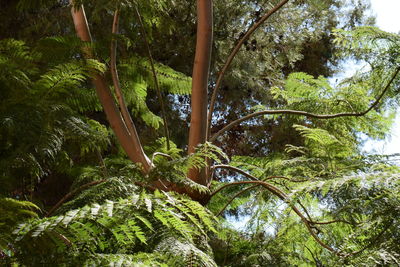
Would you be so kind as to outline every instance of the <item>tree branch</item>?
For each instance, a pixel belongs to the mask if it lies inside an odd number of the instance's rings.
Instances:
[[[362,252],[376,244],[376,241],[381,238],[381,237],[392,225],[393,221],[391,221],[379,234],[375,236],[371,242],[367,245],[365,246],[361,249],[357,251],[352,252],[344,256],[346,257],[353,256],[362,253]]]
[[[316,242],[326,249],[339,256],[343,254],[337,251],[323,242],[317,235],[313,230],[312,226],[308,220],[291,202],[287,195],[282,191],[278,188],[264,181],[260,181],[255,177],[243,171],[239,172],[252,180],[253,181],[246,181],[234,182],[226,184],[222,186],[210,194],[210,198],[225,188],[230,186],[242,184],[255,184],[263,186],[265,188],[283,201],[290,206],[292,210],[299,216],[301,220],[305,225],[307,229]],[[238,168],[233,167],[234,170]]]
[[[257,117],[264,115],[279,114],[284,114],[305,116],[310,118],[325,119],[331,119],[341,117],[358,117],[363,116],[376,107],[384,95],[388,90],[393,82],[400,71],[400,67],[396,69],[396,70],[387,84],[384,89],[375,101],[373,102],[369,108],[364,111],[356,113],[351,112],[347,112],[332,114],[316,114],[308,112],[295,110],[267,110],[256,112],[249,114],[230,123],[224,127],[210,138],[210,142],[214,142],[221,134],[229,130],[235,126],[243,122],[251,119]]]
[[[212,0],[197,0],[197,25],[196,46],[194,63],[193,67],[192,82],[191,107],[191,116],[188,145],[188,154],[191,154],[195,152],[195,148],[200,144],[205,143],[207,134],[207,102],[208,92],[207,94],[209,73],[211,58],[213,35],[213,7]],[[191,168],[188,173],[188,177],[192,180],[202,185],[207,185],[207,170],[203,169],[199,171],[197,168]]]
[[[235,194],[216,215],[217,217],[221,215],[222,213],[233,200],[242,194],[246,192],[259,186],[261,185],[253,185],[255,186],[251,186],[244,189]]]
[[[243,44],[250,36],[252,34],[272,15],[284,6],[289,0],[283,0],[270,10],[262,16],[260,20],[247,30],[247,31],[244,35],[239,41],[233,49],[226,61],[221,71],[220,71],[213,91],[209,108],[207,123],[208,123],[207,128],[207,140],[209,139],[211,131],[212,116],[214,109],[215,104],[218,91],[220,87],[225,74],[231,63]]]
[[[142,165],[144,173],[148,173],[152,167],[148,158],[144,152],[137,132],[133,124],[132,124],[134,131],[130,133],[121,114],[114,100],[114,98],[106,81],[104,76],[100,74],[94,73],[92,78],[96,89],[97,94],[111,127],[116,135],[122,147],[132,161],[136,163],[140,163]],[[72,5],[71,12],[77,35],[83,42],[92,42],[89,28],[83,6],[74,7],[74,0],[69,0]],[[85,48],[83,50],[85,58],[93,58],[93,51],[89,48]]]
[[[120,111],[123,118],[125,124],[131,136],[136,130],[131,117],[127,108],[120,84],[116,63],[117,45],[117,40],[113,37],[118,33],[119,23],[119,11],[118,7],[114,13],[112,28],[112,33],[113,35],[111,43],[110,52],[110,70],[115,91],[118,103],[120,107]]]
[[[157,74],[155,69],[154,62],[151,51],[143,21],[140,13],[136,3],[135,8],[135,12],[139,22],[142,34],[142,37],[145,44],[149,59],[150,63],[156,91],[161,109],[163,119],[164,133],[166,137],[167,144],[167,148],[169,151],[170,147],[170,136],[167,122],[165,106],[163,100],[161,92],[159,85]]]

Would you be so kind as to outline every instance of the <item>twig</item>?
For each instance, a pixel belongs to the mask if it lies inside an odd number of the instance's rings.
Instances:
[[[283,0],[270,10],[261,17],[259,21],[255,23],[252,27],[250,27],[244,35],[239,41],[234,48],[228,57],[222,69],[219,73],[212,95],[208,115],[207,136],[207,140],[209,139],[210,135],[212,116],[214,109],[215,104],[218,91],[220,87],[224,76],[231,63],[243,44],[250,36],[252,34],[272,15],[285,5],[289,0]]]
[[[371,242],[367,245],[361,249],[357,251],[355,251],[344,256],[346,257],[353,256],[363,252],[363,251],[372,246],[377,243],[375,242],[389,229],[393,222],[392,220],[377,236],[375,236]]]
[[[150,46],[147,38],[147,34],[137,5],[135,5],[135,12],[139,22],[142,34],[142,37],[145,44],[149,59],[155,86],[161,109],[163,119],[164,129],[164,133],[166,137],[167,144],[167,148],[169,151],[170,147],[170,138],[167,121],[166,114],[166,112],[158,80],[157,75],[154,64],[154,61],[151,52]]]
[[[339,256],[343,255],[341,252],[337,251],[323,242],[317,235],[313,230],[312,226],[308,220],[290,201],[287,195],[278,188],[264,181],[260,181],[255,177],[241,170],[229,165],[230,169],[236,169],[241,171],[239,172],[252,180],[253,181],[248,181],[232,182],[224,185],[219,188],[210,194],[210,198],[225,188],[230,186],[242,184],[256,184],[261,185],[279,198],[290,206],[293,211],[297,214],[305,225],[307,229],[316,242],[326,249]]]
[[[384,95],[388,90],[393,82],[400,71],[400,66],[395,72],[387,84],[384,89],[378,97],[368,109],[362,112],[357,113],[347,112],[332,114],[316,114],[308,112],[295,110],[267,110],[256,112],[249,114],[230,123],[224,127],[216,133],[210,138],[210,142],[214,142],[217,138],[219,136],[226,131],[230,130],[230,129],[239,124],[250,119],[264,115],[279,114],[299,115],[304,116],[311,118],[324,119],[329,119],[341,117],[358,117],[363,116],[373,109],[380,101]]]
[[[306,182],[308,181],[306,180],[296,180],[283,176],[270,176],[264,179],[265,180],[280,179],[288,180],[288,181],[297,183]]]
[[[348,224],[352,225],[352,223],[348,222],[349,221],[339,219],[335,220],[328,221],[322,222],[315,221],[313,220],[305,206],[299,200],[298,203],[302,208],[306,214],[308,218],[309,223],[315,225],[324,225],[336,223],[340,223],[339,222]]]
[[[157,152],[153,153],[151,160],[152,165],[153,165],[155,157],[159,155],[160,156],[162,156],[171,160],[172,160],[172,157],[170,155],[160,152]]]
[[[259,186],[261,185],[253,185],[255,186],[251,186],[244,189],[235,194],[216,215],[217,217],[221,215],[222,213],[228,206],[232,201],[240,195],[246,192]]]
[[[73,196],[78,193],[85,189],[90,187],[96,185],[100,184],[106,181],[106,179],[101,179],[103,180],[94,181],[87,183],[79,187],[65,195],[64,197],[55,204],[45,216],[46,217],[50,217],[59,207]]]

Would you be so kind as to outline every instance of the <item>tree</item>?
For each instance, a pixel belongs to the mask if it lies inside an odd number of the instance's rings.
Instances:
[[[84,43],[78,42],[88,63],[92,61],[92,66],[80,65],[82,73],[77,80],[80,84],[83,77],[90,74],[102,107],[119,143],[133,163],[139,164],[142,175],[135,176],[135,183],[156,192],[156,198],[163,198],[157,190],[185,193],[195,200],[205,204],[219,196],[221,191],[233,187],[238,188],[231,191],[231,200],[221,198],[220,202],[229,203],[253,189],[260,188],[257,202],[275,196],[274,204],[283,203],[299,217],[310,237],[323,248],[344,260],[361,253],[369,248],[371,244],[396,227],[394,206],[389,205],[387,210],[390,216],[382,217],[374,206],[363,207],[355,212],[362,217],[372,211],[377,217],[369,221],[369,232],[379,229],[382,234],[375,235],[371,234],[365,240],[349,241],[349,246],[339,247],[335,242],[320,234],[320,225],[343,223],[350,225],[348,232],[356,235],[355,229],[360,220],[345,218],[351,211],[348,206],[340,202],[345,199],[355,200],[350,191],[342,192],[343,187],[360,180],[358,176],[348,180],[342,178],[368,164],[363,159],[353,166],[357,150],[357,132],[363,130],[376,135],[384,133],[385,119],[379,113],[385,112],[385,103],[395,98],[395,85],[398,81],[398,36],[384,33],[373,28],[364,27],[352,31],[336,30],[337,53],[343,53],[342,58],[351,55],[370,64],[371,70],[358,75],[334,88],[325,78],[312,76],[305,73],[288,73],[296,67],[294,63],[281,74],[275,72],[267,80],[259,79],[261,86],[268,86],[270,98],[274,98],[273,108],[259,107],[257,111],[227,123],[216,131],[211,130],[214,105],[225,74],[242,46],[246,44],[250,51],[258,44],[248,38],[266,21],[284,9],[305,11],[311,6],[323,8],[313,2],[308,5],[302,2],[290,5],[289,1],[282,1],[249,23],[249,29],[241,35],[219,73],[211,73],[213,78],[209,81],[211,60],[212,36],[212,2],[197,0],[197,40],[191,90],[191,118],[187,157],[179,157],[176,148],[169,136],[165,109],[159,84],[163,82],[160,77],[162,67],[167,75],[182,76],[154,62],[147,34],[148,29],[143,23],[139,7],[152,11],[151,3],[132,3],[148,58],[145,63],[137,61],[133,64],[144,65],[159,100],[165,136],[151,158],[146,155],[122,92],[123,81],[118,79],[116,42],[124,38],[118,34],[119,17],[126,2],[116,2],[111,30],[110,73],[115,96],[110,89],[103,65],[96,60],[106,53],[101,50],[95,50],[83,7],[77,1],[71,11],[77,34]],[[185,232],[190,226],[184,224],[186,220],[200,229],[198,238],[203,236],[205,228],[210,226],[206,213],[193,203],[188,207],[198,207],[189,211],[167,194],[168,204],[160,204],[155,220],[138,218],[144,211],[132,211],[130,225],[120,221],[131,207],[125,203],[108,202],[103,206],[93,206],[80,209],[75,212],[19,227],[16,233],[20,242],[17,246],[24,247],[31,239],[43,234],[62,242],[68,247],[91,232],[99,232],[110,229],[119,245],[137,239],[144,243],[143,227],[134,228],[136,217],[146,226],[161,223],[179,231],[185,241],[194,246],[200,246]],[[258,123],[253,119],[266,115],[276,115],[281,122],[298,123],[294,128],[303,141],[288,147],[289,155],[257,159],[252,157],[235,157],[228,166],[220,150],[206,141],[214,142],[226,132],[248,120],[250,125]],[[233,171],[251,180],[223,184],[211,193],[213,175],[224,175],[224,170]],[[316,221],[304,206],[317,200],[329,202],[333,211],[318,217],[332,221]],[[108,179],[103,179],[83,184],[68,194],[50,211],[49,216],[74,194],[91,187],[99,188]],[[384,188],[389,191],[378,195],[396,202],[398,198],[394,193],[397,184],[395,178],[393,183]],[[364,198],[369,199],[374,193],[377,177],[372,174],[371,187],[365,188]],[[172,207],[185,218],[181,223],[178,216],[162,213],[162,206]],[[114,222],[108,220],[106,214],[113,214],[113,205],[122,206]],[[86,245],[92,249],[105,241],[94,238]],[[207,87],[213,87],[210,105],[207,115]],[[330,230],[338,240],[344,239],[339,227]],[[151,214],[152,200],[143,195],[142,199]],[[392,256],[396,250],[392,237],[387,245]],[[354,120],[359,117],[377,121],[372,125],[367,121]],[[316,264],[318,259],[313,254],[314,247],[308,248]],[[375,164],[364,168],[369,172],[375,171]],[[265,206],[254,204],[262,214],[265,210]],[[339,209],[348,210],[339,216],[333,212]],[[297,166],[298,162],[309,162],[305,167]],[[353,188],[364,187],[363,182],[356,183]],[[294,256],[307,260],[303,252]],[[123,250],[123,246],[118,245],[112,252]],[[63,229],[72,222],[72,231]],[[349,250],[350,246],[362,247],[358,250]],[[339,179],[343,180],[339,185],[331,186]],[[343,149],[337,149],[341,142],[345,144]],[[290,50],[275,55],[291,54]],[[122,184],[122,179],[116,179],[115,184]],[[297,222],[293,217],[287,216],[289,221]],[[268,256],[258,255],[251,258],[264,258]],[[90,215],[89,210],[97,210],[94,214]],[[297,181],[295,177],[308,178]],[[132,240],[127,241],[120,233]],[[92,221],[102,226],[93,226]],[[290,165],[288,169],[282,161]],[[200,217],[201,223],[193,215]],[[230,177],[239,177],[231,173]],[[161,154],[158,148],[164,149]],[[167,159],[159,159],[160,155]],[[286,216],[278,216],[283,220]]]

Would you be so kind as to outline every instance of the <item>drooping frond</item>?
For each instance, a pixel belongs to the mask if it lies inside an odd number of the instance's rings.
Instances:
[[[126,256],[124,260],[139,258],[145,254],[135,254],[145,251],[150,248],[154,248],[156,253],[167,254],[167,259],[176,261],[178,255],[182,255],[184,260],[181,266],[187,266],[191,254],[197,262],[206,263],[206,266],[215,266],[211,257],[200,250],[201,246],[198,240],[206,238],[206,232],[214,230],[215,218],[205,209],[185,197],[156,191],[154,195],[143,192],[139,193],[133,193],[128,198],[117,201],[106,200],[103,204],[94,204],[66,212],[65,214],[54,217],[33,220],[19,225],[13,232],[15,238],[14,245],[15,257],[22,262],[41,262],[54,261],[53,257],[58,254],[59,262],[73,262],[81,257],[89,259],[98,253],[107,254],[115,254],[107,256],[107,260],[118,259],[120,253],[131,254]],[[172,240],[186,244],[181,246],[165,246]],[[146,260],[146,256],[141,259]]]
[[[178,72],[167,66],[159,63],[155,63],[156,74],[159,82],[160,88],[163,92],[173,94],[186,95],[190,94],[191,90],[191,78],[179,72]],[[144,58],[133,57],[128,60],[120,65],[123,73],[129,79],[138,83],[146,84],[147,87],[155,91],[154,79],[150,64],[148,60]]]

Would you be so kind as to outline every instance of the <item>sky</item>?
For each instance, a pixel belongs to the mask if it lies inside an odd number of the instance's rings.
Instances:
[[[377,26],[381,29],[390,32],[396,33],[400,33],[400,0],[371,0],[372,10],[376,17]],[[371,140],[367,142],[364,147],[365,150],[372,153],[385,154],[389,154],[400,153],[400,107],[398,113],[393,126],[391,134],[387,137],[385,141],[373,141]]]
[[[376,15],[377,21],[377,26],[381,29],[390,32],[396,33],[400,33],[400,0],[370,0],[372,7],[372,12]],[[367,141],[363,149],[371,153],[385,154],[389,154],[400,153],[400,108],[399,106],[398,114],[395,120],[392,130],[391,135],[386,140],[382,141],[375,141],[371,140]],[[234,219],[228,221],[233,224],[235,228],[240,229],[244,229],[250,217],[246,218],[242,218],[239,221]],[[346,74],[344,75],[350,74],[355,71],[350,68],[356,68],[357,66],[350,62],[351,66],[347,66]]]

